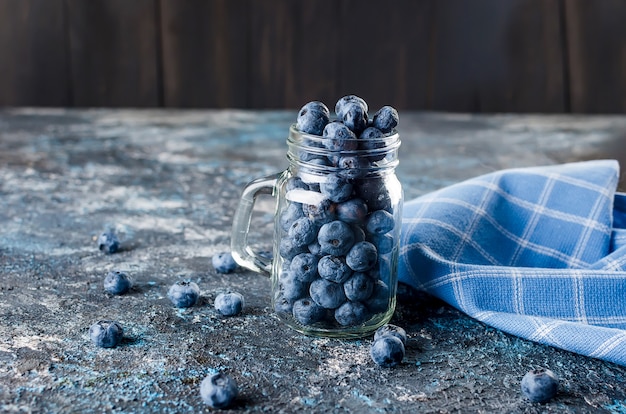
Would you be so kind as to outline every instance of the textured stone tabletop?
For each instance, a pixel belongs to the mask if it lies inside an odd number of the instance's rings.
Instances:
[[[400,413],[479,412],[510,413],[569,412],[626,412],[626,368],[512,337],[469,318],[436,299],[414,292],[403,292],[393,321],[408,330],[407,354],[402,366],[383,370],[369,359],[370,338],[348,341],[306,337],[283,327],[270,311],[268,278],[248,271],[225,275],[216,273],[209,260],[217,252],[229,250],[231,220],[243,186],[252,179],[285,169],[286,135],[295,111],[209,111],[0,109],[0,412],[62,413],[66,412],[185,413],[209,411],[199,397],[199,383],[207,373],[223,370],[238,381],[241,394],[232,410],[236,412],[396,412]],[[503,168],[553,164],[587,159],[614,158],[626,163],[626,116],[482,116],[429,113],[403,113],[400,128],[403,141],[397,173],[408,199],[473,176]],[[526,371],[539,366],[551,368],[562,380],[558,396],[546,405],[533,404],[522,398],[518,384]],[[89,325],[100,319],[117,319],[126,330],[122,345],[113,349],[98,349],[89,341]],[[185,278],[197,282],[202,292],[200,305],[186,310],[175,309],[165,296],[169,285]],[[246,307],[241,317],[220,317],[211,305],[217,294],[231,288],[245,295]],[[270,248],[273,200],[265,199],[258,203],[253,242],[260,248]],[[103,277],[111,269],[127,270],[136,283],[128,295],[110,296],[103,291]],[[121,252],[108,256],[97,250],[96,237],[107,226],[113,226],[123,238]]]

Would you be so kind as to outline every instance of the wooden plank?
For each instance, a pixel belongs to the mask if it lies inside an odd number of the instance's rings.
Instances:
[[[573,112],[596,113],[626,113],[626,3],[622,0],[585,1],[579,0],[569,0],[564,2],[567,32],[571,99],[571,108]]]
[[[162,35],[164,100],[165,106],[186,107],[246,107],[247,103],[248,38],[247,25],[248,0],[161,0],[161,31]]]
[[[70,98],[67,68],[67,52],[65,39],[63,7],[62,0],[0,0],[0,106],[66,106],[70,104]]]
[[[156,20],[156,0],[66,0],[67,6],[71,56],[71,68],[73,88],[73,99],[76,106],[146,107],[159,105],[159,80]]]
[[[401,0],[390,2],[385,5],[375,0],[362,1],[356,0],[347,0],[342,2],[341,15],[341,41],[339,47],[341,69],[339,97],[348,94],[355,94],[364,98],[369,104],[372,111],[387,103],[399,109],[423,109],[427,107],[428,82],[430,51],[430,38],[432,1]]]
[[[559,2],[555,0],[484,0],[468,2],[464,0],[435,1],[433,42],[434,54],[432,70],[430,108],[437,110],[477,112],[562,112],[565,107],[565,89]]]
[[[299,108],[305,103],[311,100],[320,100],[328,104],[335,102],[337,95],[337,46],[338,41],[340,17],[337,11],[336,1],[324,0],[312,2],[301,2],[286,0],[270,0],[268,1],[251,1],[250,6],[250,55],[249,68],[250,74],[249,97],[249,106],[255,108]]]

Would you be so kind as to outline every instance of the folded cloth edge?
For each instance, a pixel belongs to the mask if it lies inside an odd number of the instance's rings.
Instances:
[[[505,332],[540,343],[620,364],[626,365],[626,330],[604,326],[597,326],[586,319],[584,314],[566,319],[544,316],[540,314],[525,314],[523,309],[510,312],[482,308],[474,303],[460,300],[464,295],[449,295],[445,290],[464,288],[454,279],[465,273],[510,271],[512,267],[500,269],[496,266],[490,269],[480,265],[473,269],[471,264],[450,262],[440,257],[427,246],[418,243],[406,244],[411,240],[405,233],[408,227],[403,224],[399,268],[399,280],[436,296],[472,317]],[[515,168],[493,172],[477,178],[495,174],[504,174],[520,172],[547,171],[558,174],[584,170],[595,171],[603,170],[609,177],[605,185],[613,198],[624,195],[615,192],[619,175],[619,163],[615,160],[598,160],[539,167]],[[584,280],[591,276],[595,278],[620,279],[618,283],[626,283],[626,273],[596,269],[575,269],[577,279]],[[532,268],[515,268],[522,278],[525,274],[538,274],[547,277],[558,278],[565,273],[565,277],[571,277],[572,269]],[[416,265],[433,276],[425,283],[419,282],[412,270]],[[439,190],[415,199],[437,197]],[[415,255],[417,251],[421,257],[416,264]],[[619,289],[626,292],[626,284],[622,284]],[[464,184],[461,182],[447,188]]]

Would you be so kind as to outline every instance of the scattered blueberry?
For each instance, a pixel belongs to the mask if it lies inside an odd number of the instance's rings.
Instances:
[[[321,247],[321,251],[327,254],[338,256],[345,255],[352,247],[354,243],[354,234],[349,224],[338,220],[337,220],[324,224],[320,229],[317,237]]]
[[[373,118],[373,126],[377,128],[384,133],[390,133],[398,125],[399,121],[399,117],[398,113],[396,109],[390,106],[384,106],[376,112]]]
[[[100,234],[98,238],[98,246],[99,250],[107,254],[111,254],[116,253],[119,249],[120,243],[118,238],[114,230],[110,229]]]
[[[233,257],[231,252],[222,252],[215,254],[212,258],[212,264],[215,269],[218,273],[222,273],[226,274],[231,273],[236,270],[238,266]]]
[[[376,330],[374,337],[374,342],[384,336],[394,336],[401,340],[403,344],[406,344],[407,339],[407,335],[405,330],[397,325],[389,324],[385,324]]]
[[[342,221],[349,223],[360,223],[364,221],[368,213],[367,204],[362,200],[357,198],[353,198],[346,201],[336,205],[337,218]]]
[[[329,121],[329,110],[323,103],[316,101],[312,101],[303,106],[299,112],[297,118],[297,129],[305,133],[316,135],[321,135],[326,125]]]
[[[372,269],[378,260],[378,256],[376,248],[372,243],[365,241],[354,244],[354,245],[346,255],[346,262],[351,269],[358,272],[362,272]]]
[[[384,234],[394,229],[395,223],[393,215],[385,210],[377,210],[372,212],[369,216],[367,220],[366,227],[367,231],[371,234]]]
[[[213,408],[221,409],[230,406],[238,394],[238,387],[236,382],[229,376],[223,373],[218,373],[206,376],[201,383],[200,388],[200,394],[203,402]]]
[[[317,279],[311,283],[309,291],[311,298],[321,307],[329,309],[334,309],[340,306],[346,299],[343,289],[343,285],[339,284],[323,279]]]
[[[405,355],[405,348],[403,343],[397,336],[388,335],[380,338],[374,341],[370,349],[370,354],[372,359],[377,365],[388,368],[398,365],[403,359]]]
[[[168,291],[167,296],[176,308],[186,308],[195,305],[199,298],[200,294],[199,286],[195,282],[187,281],[178,281],[171,286]]]
[[[130,290],[132,283],[130,279],[126,273],[121,271],[109,271],[104,280],[104,287],[105,291],[111,294],[116,295],[121,295],[128,292]]]
[[[531,402],[544,403],[550,400],[557,394],[558,386],[558,378],[550,369],[539,368],[541,369],[532,370],[525,374],[521,381],[521,388],[522,392]]]
[[[300,323],[304,325],[311,325],[323,319],[325,314],[325,310],[310,298],[306,297],[298,300],[294,302],[292,312],[294,318]]]
[[[89,334],[92,341],[96,346],[106,348],[112,348],[116,346],[120,343],[123,336],[123,330],[121,326],[118,322],[105,320],[101,320],[90,326]]]
[[[334,315],[336,320],[340,325],[345,326],[355,326],[360,324],[364,322],[368,319],[369,315],[367,308],[360,302],[347,301],[336,309]]]
[[[214,306],[217,311],[221,314],[225,316],[234,316],[240,314],[243,308],[244,304],[244,298],[240,293],[236,292],[230,292],[228,293],[221,293],[217,295],[214,302]]]
[[[357,272],[352,275],[349,279],[344,282],[344,292],[346,297],[351,301],[363,301],[369,298],[373,292],[374,284],[374,280],[365,273]]]
[[[319,260],[317,269],[320,277],[327,280],[337,283],[342,283],[348,279],[351,275],[352,271],[346,263],[345,259],[342,257],[327,255]]]

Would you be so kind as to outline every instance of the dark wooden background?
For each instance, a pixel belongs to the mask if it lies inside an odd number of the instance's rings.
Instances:
[[[317,99],[332,105],[338,97],[352,92],[365,98],[373,108],[387,103],[403,109],[485,112],[537,112],[626,113],[626,0],[312,0],[0,0],[0,106],[17,106],[267,108],[298,108],[307,101]]]

